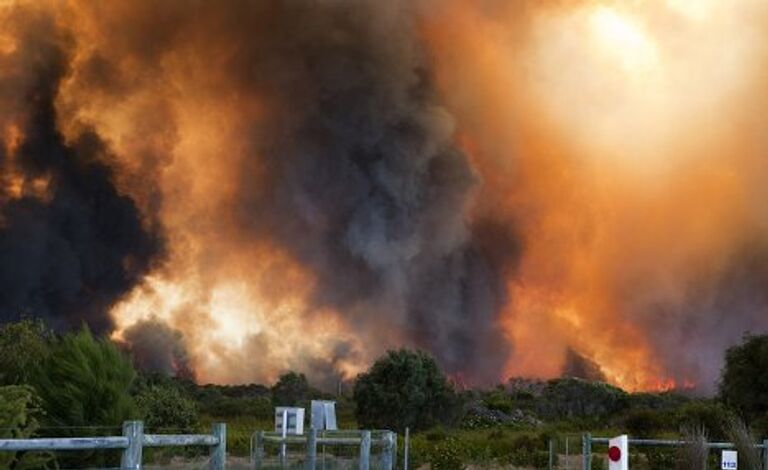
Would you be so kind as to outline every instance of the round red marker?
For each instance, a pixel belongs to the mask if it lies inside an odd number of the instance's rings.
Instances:
[[[608,456],[610,460],[614,462],[618,462],[621,458],[621,452],[620,448],[616,446],[613,446],[609,448],[608,452]]]

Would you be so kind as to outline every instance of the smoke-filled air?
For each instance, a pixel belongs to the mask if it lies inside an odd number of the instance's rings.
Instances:
[[[429,351],[458,384],[491,385],[515,376],[554,377],[582,368],[628,390],[692,389],[712,393],[725,350],[747,333],[768,331],[768,5],[764,0],[549,1],[455,0],[181,1],[0,0],[0,321],[39,315],[61,331],[84,325],[123,344],[144,367],[215,383],[270,382],[286,370],[298,370],[324,388],[354,377],[385,350],[404,346]]]

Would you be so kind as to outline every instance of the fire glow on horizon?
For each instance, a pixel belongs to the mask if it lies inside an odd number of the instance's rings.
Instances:
[[[247,7],[181,2],[44,2],[0,0],[0,88],[0,138],[0,228],[21,226],[11,208],[28,199],[54,207],[63,197],[60,182],[75,170],[39,169],[28,162],[39,97],[27,89],[48,71],[48,62],[63,65],[53,81],[56,129],[69,147],[91,149],[81,136],[93,131],[106,150],[96,159],[109,168],[116,192],[135,203],[144,230],[163,240],[152,253],[121,246],[124,285],[113,288],[94,311],[115,339],[131,343],[137,325],[156,321],[179,333],[200,382],[268,382],[292,368],[327,381],[352,378],[387,348],[403,346],[429,349],[452,375],[481,386],[513,376],[555,377],[562,373],[567,350],[597,363],[608,381],[630,390],[689,388],[712,391],[724,351],[746,332],[768,329],[768,235],[766,127],[761,111],[768,102],[768,5],[759,0],[730,3],[708,0],[602,1],[363,1],[351,6],[335,0],[289,6],[269,1]],[[93,291],[86,281],[77,293]]]

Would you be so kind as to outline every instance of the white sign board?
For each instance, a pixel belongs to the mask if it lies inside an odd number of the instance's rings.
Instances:
[[[738,463],[737,451],[729,450],[723,450],[721,458],[721,470],[736,470]]]
[[[311,428],[318,430],[337,430],[335,407],[335,401],[317,400],[312,400],[311,405]]]
[[[622,435],[617,437],[616,437],[609,440],[608,458],[609,464],[609,470],[629,470],[628,460],[629,462],[628,439],[628,435]]]
[[[304,415],[305,411],[304,408],[290,407],[275,407],[275,428],[276,432],[280,432],[282,436],[291,435],[303,435]]]

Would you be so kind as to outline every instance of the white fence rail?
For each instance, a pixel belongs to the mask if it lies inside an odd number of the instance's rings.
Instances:
[[[305,448],[305,458],[304,465],[307,470],[315,469],[317,462],[317,447],[327,445],[359,447],[359,470],[370,470],[370,464],[371,446],[379,447],[382,451],[381,470],[393,470],[397,459],[397,436],[395,432],[385,430],[379,431],[364,430],[360,431],[318,431],[312,428],[304,435],[289,435],[284,437],[281,433],[260,431],[255,432],[251,438],[251,467],[257,470],[262,468],[265,456],[264,443],[278,444],[283,447],[288,444],[303,444]],[[286,466],[286,452],[280,451],[280,466]]]
[[[140,470],[142,466],[142,451],[144,447],[195,446],[206,446],[211,449],[210,466],[211,470],[224,470],[226,463],[226,425],[222,423],[213,424],[212,434],[185,435],[144,434],[143,421],[128,421],[123,424],[123,436],[16,439],[0,439],[0,452],[7,451],[44,451],[67,450],[118,449],[123,449],[120,469],[129,470]]]

